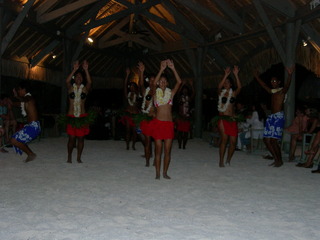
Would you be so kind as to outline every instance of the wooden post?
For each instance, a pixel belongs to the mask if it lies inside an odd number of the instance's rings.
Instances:
[[[3,27],[4,21],[3,22],[4,13],[4,8],[3,6],[4,0],[0,0],[0,46],[2,45],[3,33],[4,25]],[[2,82],[2,54],[0,57],[0,92],[1,94],[2,86],[1,88]]]

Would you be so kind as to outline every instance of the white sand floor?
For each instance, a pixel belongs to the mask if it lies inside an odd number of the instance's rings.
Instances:
[[[145,240],[207,239],[228,240],[262,240],[266,239],[283,240],[319,239],[320,233],[320,174],[311,174],[309,169],[296,168],[294,163],[285,162],[284,166],[277,168],[267,166],[270,162],[259,155],[236,152],[231,165],[222,169],[218,167],[218,149],[210,147],[208,143],[199,139],[194,139],[189,142],[186,150],[179,150],[174,142],[171,165],[168,173],[173,179],[154,180],[155,172],[153,167],[144,167],[141,143],[137,143],[137,151],[125,150],[125,143],[121,141],[102,141],[86,140],[83,156],[83,164],[66,164],[66,138],[44,138],[29,145],[39,155],[34,162],[24,163],[25,156],[16,155],[11,148],[9,154],[0,154],[0,240]]]

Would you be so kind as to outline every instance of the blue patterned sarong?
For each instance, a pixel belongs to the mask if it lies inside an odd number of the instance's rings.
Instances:
[[[25,144],[30,142],[36,138],[40,133],[41,131],[40,122],[38,121],[34,121],[27,124],[19,131],[15,133],[12,137],[13,138],[17,140],[17,141]],[[22,151],[21,149],[14,146],[15,152],[20,154],[21,155],[22,155]]]
[[[263,138],[272,138],[279,139],[279,141],[282,137],[283,130],[285,122],[284,113],[285,112],[276,112],[278,113],[271,114],[267,119],[265,125]]]

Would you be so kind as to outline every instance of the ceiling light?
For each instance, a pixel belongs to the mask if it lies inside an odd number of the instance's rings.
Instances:
[[[302,40],[302,44],[305,48],[308,44],[305,40]]]
[[[93,43],[93,39],[89,37],[86,39],[91,43]]]
[[[52,58],[55,59],[57,57],[54,53],[54,55],[52,55]]]

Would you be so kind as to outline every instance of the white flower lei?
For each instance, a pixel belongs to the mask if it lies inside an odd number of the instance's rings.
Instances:
[[[156,99],[157,103],[160,107],[160,105],[168,104],[170,99],[171,99],[171,89],[167,88],[165,89],[164,94],[161,88],[157,88],[156,93]]]
[[[144,113],[149,113],[152,106],[152,100],[149,101],[149,104],[147,108],[145,108],[146,100],[146,98],[145,98],[148,94],[150,90],[149,86],[147,89],[146,87],[145,94],[143,100],[143,102],[141,108],[143,110],[140,110]]]
[[[73,90],[75,95],[74,102],[74,115],[75,117],[79,117],[81,113],[81,96],[82,90],[84,86],[82,83],[79,88],[80,89],[78,89],[76,84],[74,82],[73,86]]]
[[[25,102],[21,102],[20,106],[21,104],[21,113],[23,117],[27,116],[27,114],[25,108]],[[30,93],[26,93],[25,96],[26,97],[27,96],[31,96],[31,94]]]
[[[219,94],[218,110],[220,112],[225,112],[227,109],[229,105],[231,97],[232,97],[233,90],[230,87],[228,94],[227,100],[225,104],[222,103],[222,98],[226,95],[224,94],[228,91],[225,89],[222,90],[220,96]]]
[[[137,95],[133,92],[129,92],[127,98],[128,96],[128,102],[130,106],[134,106],[136,102],[136,97]],[[131,94],[133,94],[133,99],[131,102]]]

